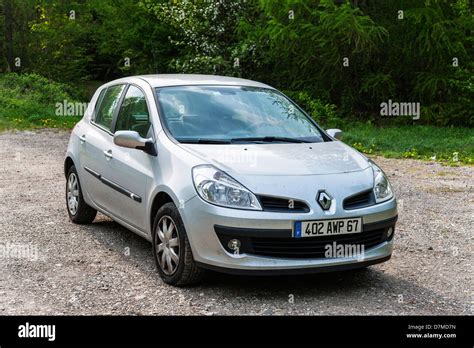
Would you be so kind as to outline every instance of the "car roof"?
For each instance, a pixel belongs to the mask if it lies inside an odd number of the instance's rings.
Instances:
[[[241,86],[272,88],[272,87],[262,83],[250,80],[238,78],[214,75],[186,74],[158,74],[154,75],[147,75],[133,76],[146,81],[153,87],[177,86],[194,85],[218,85]]]

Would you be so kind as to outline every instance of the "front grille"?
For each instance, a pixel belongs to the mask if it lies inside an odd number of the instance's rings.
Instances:
[[[258,196],[261,203],[262,207],[264,211],[275,212],[280,212],[296,213],[309,212],[310,210],[307,204],[301,201],[293,200],[289,198],[284,198],[265,196]]]
[[[326,245],[334,243],[345,245],[364,245],[365,251],[383,242],[385,237],[385,229],[378,229],[352,235],[348,234],[336,236],[310,237],[304,238],[273,238],[251,237],[249,245],[250,249],[246,252],[256,255],[289,258],[325,258]]]
[[[344,198],[343,204],[343,208],[346,210],[356,209],[366,207],[375,204],[375,199],[374,194],[372,189],[371,189],[356,194],[345,199]]]

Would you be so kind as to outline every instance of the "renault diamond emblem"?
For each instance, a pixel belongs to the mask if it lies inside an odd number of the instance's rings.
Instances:
[[[332,198],[328,193],[323,190],[319,190],[321,191],[318,191],[317,200],[319,204],[323,210],[329,210],[331,206],[332,202]]]

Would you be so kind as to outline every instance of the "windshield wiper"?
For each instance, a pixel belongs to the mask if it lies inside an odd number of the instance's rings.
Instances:
[[[266,136],[264,137],[251,137],[233,138],[232,137],[231,142],[238,142],[253,141],[272,142],[278,142],[299,143],[308,143],[309,141],[293,138],[286,137],[270,136]]]
[[[199,138],[177,138],[175,139],[181,143],[198,144],[231,144],[230,140],[215,139]]]
[[[299,143],[309,143],[309,141],[294,138],[273,136],[267,136],[263,137],[249,137],[233,138],[228,140],[226,139],[220,139],[198,138],[177,138],[175,139],[181,143],[198,144],[229,144],[239,142],[276,142]]]

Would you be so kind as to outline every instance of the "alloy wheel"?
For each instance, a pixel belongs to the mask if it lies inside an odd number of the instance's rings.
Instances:
[[[157,227],[156,250],[158,262],[162,271],[167,275],[171,275],[175,273],[179,264],[179,237],[176,225],[173,219],[170,216],[166,215],[159,220]]]
[[[79,186],[77,177],[75,173],[71,173],[68,180],[67,187],[67,198],[68,208],[71,214],[72,215],[76,215],[78,207],[79,201]]]

